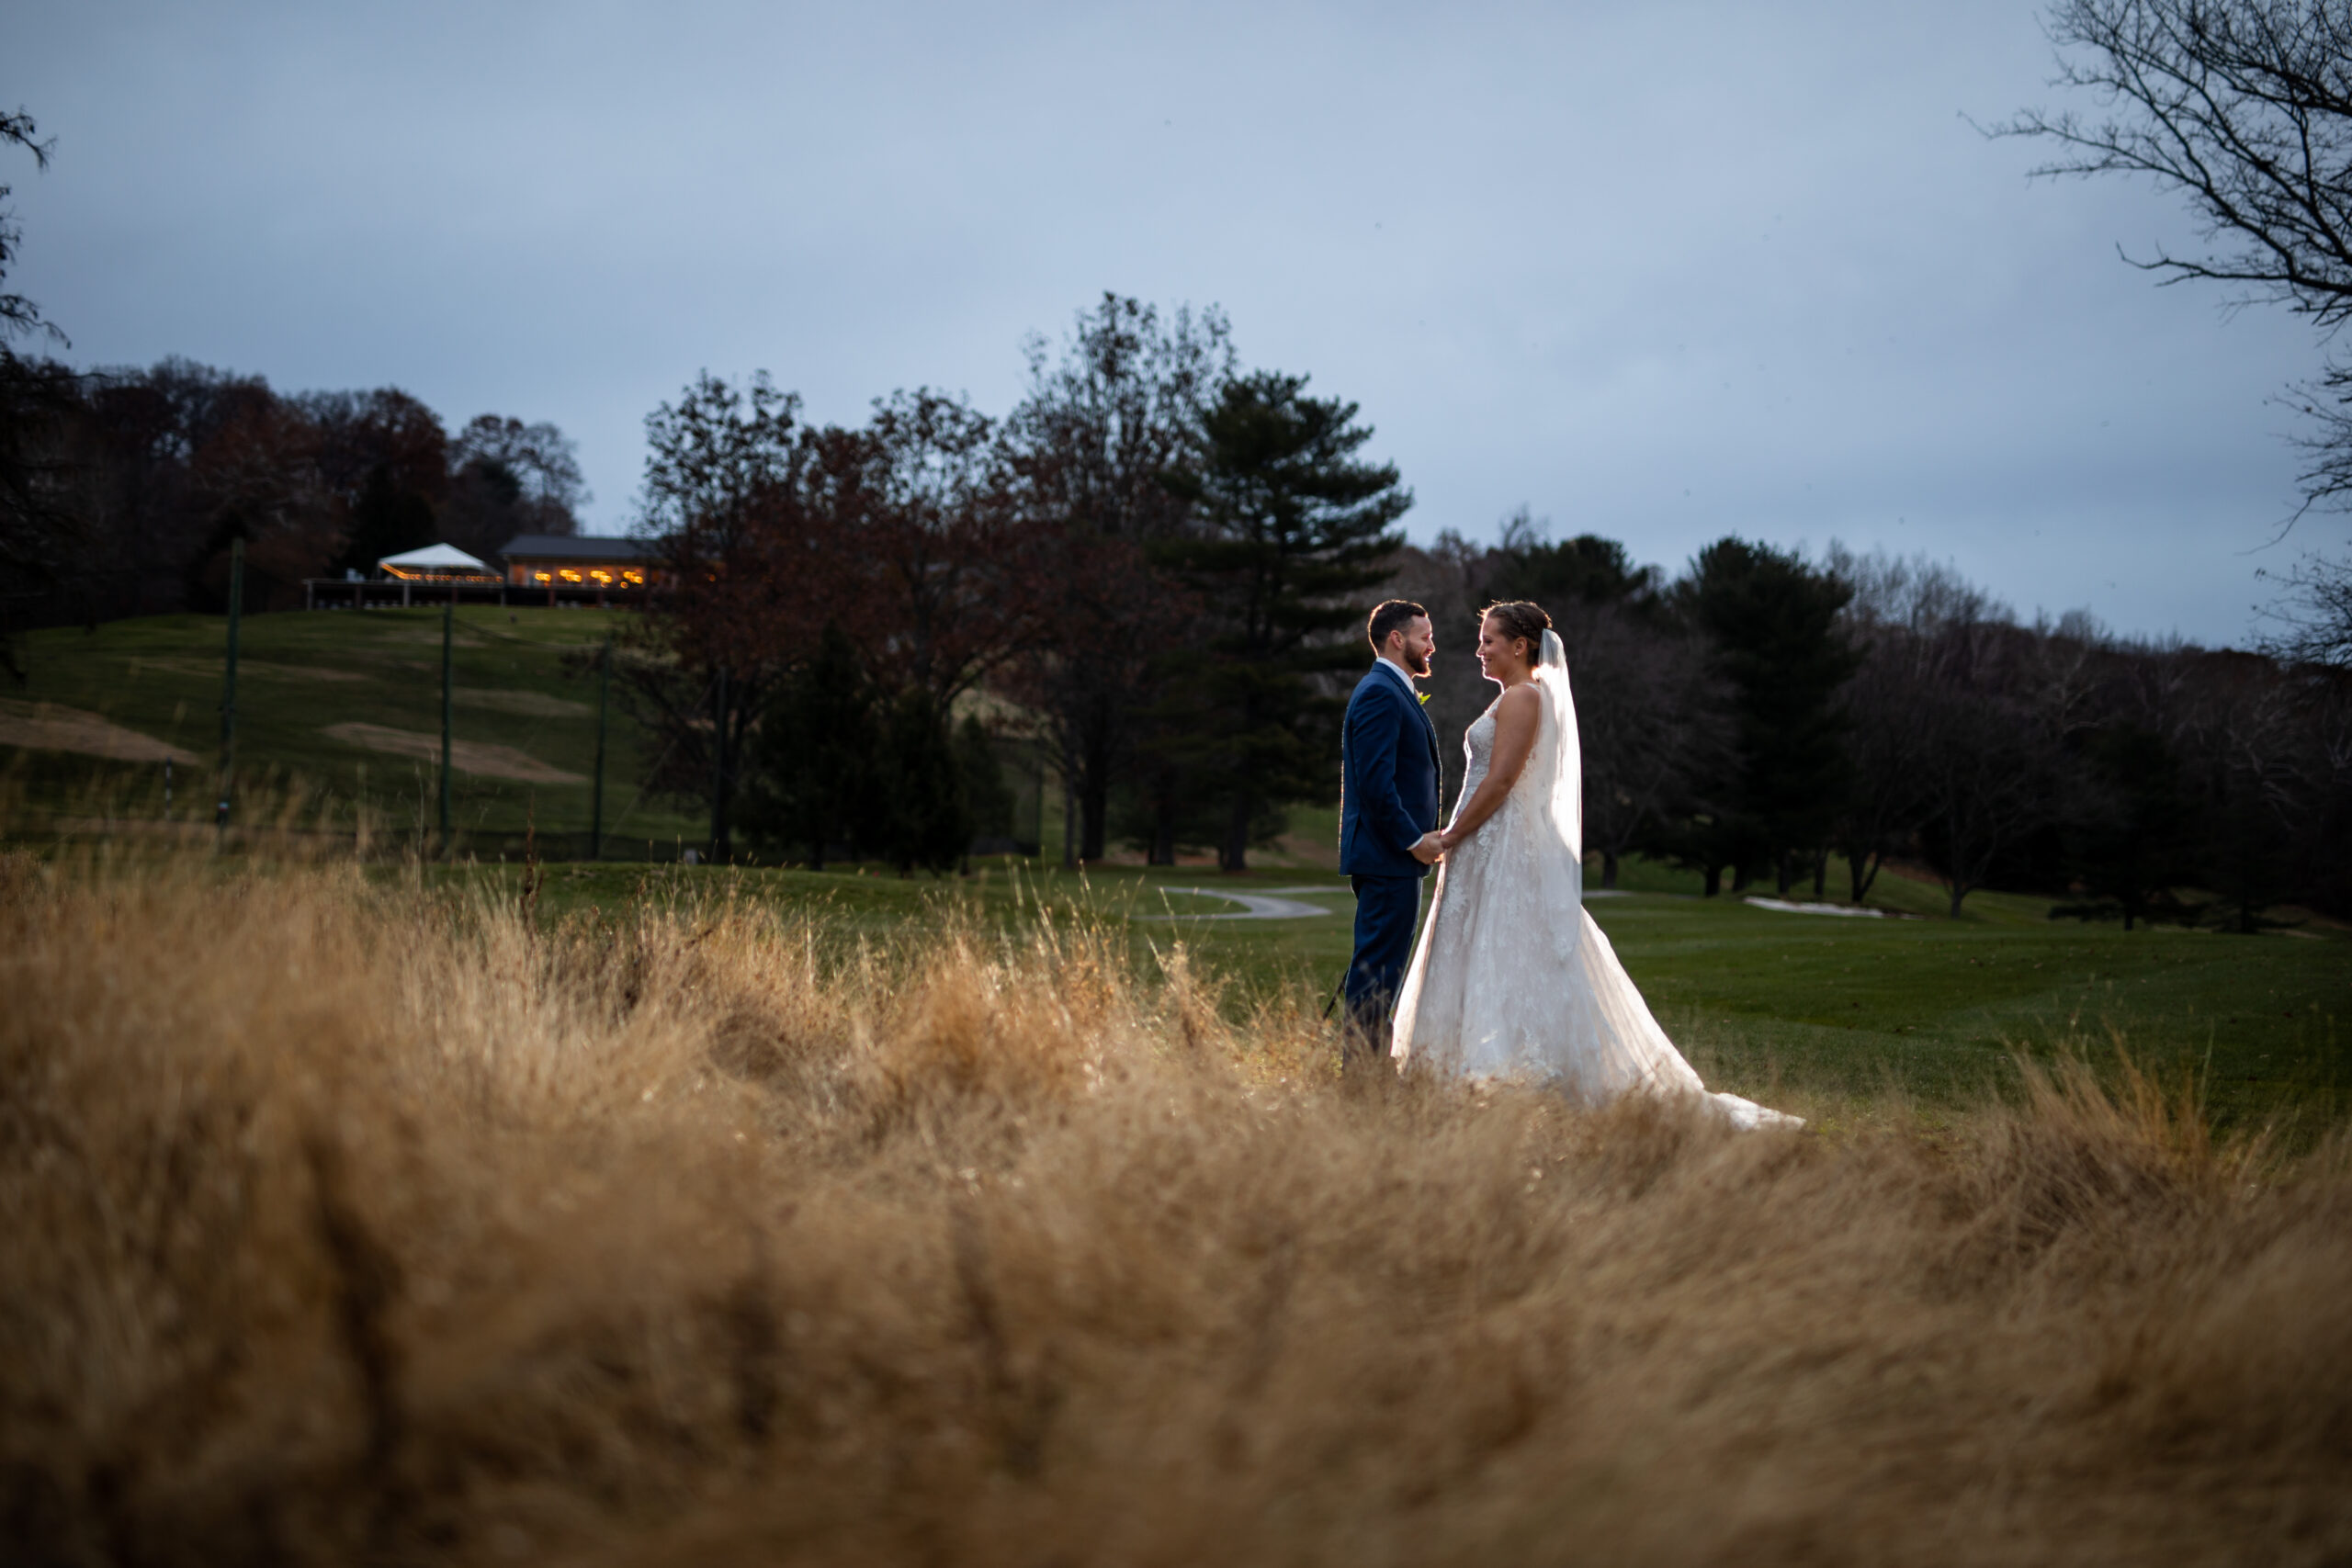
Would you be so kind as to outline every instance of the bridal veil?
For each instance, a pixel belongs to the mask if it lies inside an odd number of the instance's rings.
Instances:
[[[1536,744],[1504,804],[1442,863],[1433,903],[1400,991],[1391,1050],[1397,1062],[1474,1077],[1504,1077],[1544,1081],[1581,1103],[1600,1104],[1634,1090],[1699,1099],[1743,1127],[1794,1121],[1734,1095],[1711,1094],[1666,1035],[1582,901],[1582,772],[1576,709],[1563,643],[1546,629],[1532,675],[1543,698]],[[1465,775],[1455,815],[1485,783],[1495,736],[1492,706],[1465,733]]]

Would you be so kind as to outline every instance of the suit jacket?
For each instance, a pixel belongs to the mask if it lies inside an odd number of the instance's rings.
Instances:
[[[1431,869],[1412,856],[1410,848],[1439,823],[1441,777],[1437,735],[1420,705],[1391,672],[1375,664],[1360,681],[1348,705],[1342,737],[1342,795],[1340,819],[1340,871],[1351,875],[1425,877]]]

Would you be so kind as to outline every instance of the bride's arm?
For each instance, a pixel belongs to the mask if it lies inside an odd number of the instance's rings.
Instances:
[[[1450,852],[1475,831],[1500,807],[1527,763],[1538,734],[1542,698],[1532,681],[1512,688],[1499,698],[1496,713],[1496,734],[1488,771],[1476,793],[1449,829],[1440,836],[1441,850]]]

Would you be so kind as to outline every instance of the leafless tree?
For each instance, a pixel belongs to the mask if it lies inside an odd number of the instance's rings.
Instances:
[[[2270,573],[2284,590],[2279,601],[2264,612],[2277,628],[2264,641],[2265,649],[2282,660],[2352,670],[2352,563],[2312,553],[2281,572]],[[2352,429],[2345,436],[2345,450],[2352,454]]]
[[[32,335],[45,336],[62,344],[66,342],[65,334],[56,325],[43,319],[38,307],[23,294],[0,291],[0,346],[12,338]],[[37,169],[46,170],[55,142],[40,138],[36,121],[21,107],[14,112],[0,112],[0,147],[17,147],[32,154]],[[0,206],[0,282],[4,282],[17,257],[22,234],[11,210]],[[0,204],[11,195],[11,186],[0,183]]]
[[[2163,250],[2132,263],[2172,281],[2203,279],[2236,286],[2250,299],[2284,302],[2327,330],[2352,319],[2352,13],[2323,0],[2061,0],[2049,16],[2050,33],[2062,52],[2057,85],[2090,93],[2109,112],[2097,119],[2029,109],[1996,130],[1996,134],[2045,140],[2060,149],[2040,175],[2144,175],[2187,197],[2216,247],[2199,256],[2177,256]]]
[[[557,535],[574,532],[578,509],[591,499],[577,461],[576,445],[551,423],[526,423],[518,418],[484,413],[469,421],[451,441],[447,465],[454,475],[475,464],[497,467],[514,480],[522,505],[530,510],[537,531]]]
[[[2058,150],[2037,175],[2143,175],[2186,197],[2210,245],[2197,255],[2155,252],[2126,260],[2168,282],[2211,280],[2233,289],[2239,300],[2280,303],[2312,320],[2326,344],[2352,316],[2352,10],[2336,0],[2059,0],[2047,22],[2061,60],[2056,85],[2090,95],[2103,111],[2095,118],[2030,109],[1993,129],[1995,134],[2039,139]],[[2316,381],[2292,389],[2289,399],[2308,416],[2303,507],[2352,503],[2352,364],[2331,358]],[[2340,663],[2352,638],[2352,563],[2318,558],[2290,579],[2284,653],[2312,649]]]
[[[236,409],[194,455],[189,466],[189,491],[208,524],[208,550],[198,566],[208,594],[226,594],[226,554],[232,536],[245,539],[247,605],[282,608],[300,602],[300,581],[323,572],[344,541],[345,525],[333,492],[321,475],[319,428],[294,401],[277,397],[256,382],[236,402]]]
[[[776,389],[763,373],[740,388],[705,372],[676,402],[661,405],[646,421],[649,447],[639,525],[655,538],[665,582],[621,664],[638,716],[657,740],[648,783],[685,799],[712,792],[714,853],[725,854],[732,764],[776,681],[821,626],[826,607],[839,601],[831,536],[805,503],[804,469],[812,462],[812,446],[797,425],[797,397]]]
[[[1161,480],[1183,458],[1192,429],[1235,365],[1227,324],[1220,312],[1180,307],[1164,318],[1155,306],[1107,291],[1095,310],[1080,312],[1057,357],[1045,338],[1028,340],[1029,389],[1007,421],[1006,436],[1024,512],[1046,527],[1036,561],[1054,597],[1048,615],[1052,633],[1014,674],[1013,693],[1044,716],[1044,739],[1066,782],[1074,830],[1068,858],[1095,860],[1106,852],[1113,780],[1125,768],[1153,775],[1170,764],[1158,754],[1137,754],[1136,724],[1157,702],[1161,653],[1184,629],[1185,597],[1149,567],[1148,547],[1182,528],[1189,510]],[[1173,780],[1146,777],[1150,859],[1173,862]]]
[[[943,714],[966,692],[1038,643],[1060,596],[1041,577],[1040,525],[1019,508],[995,423],[960,399],[920,388],[876,400],[872,420],[855,438],[867,460],[860,494],[836,518],[858,612],[852,634],[863,634],[877,682],[887,691],[921,686]]]
[[[1933,694],[1939,668],[1939,638],[1949,631],[1986,623],[2008,623],[2010,614],[1951,569],[1921,556],[1904,559],[1879,551],[1861,557],[1833,541],[1824,564],[1854,590],[1844,613],[1849,636],[1864,657],[1842,695],[1851,724],[1847,741],[1850,775],[1845,803],[1835,830],[1835,845],[1848,863],[1850,900],[1863,903],[1887,857],[1908,847],[1929,808],[1928,773],[1939,710]]]
[[[78,517],[59,494],[72,469],[66,448],[80,391],[64,367],[19,359],[10,340],[37,334],[62,344],[65,335],[22,294],[0,290],[0,669],[21,680],[13,637],[17,602],[47,591],[64,577],[63,565],[77,545]],[[53,142],[40,140],[36,121],[22,109],[0,113],[0,148],[17,147],[31,153],[37,168],[46,169]],[[21,234],[11,210],[0,205],[0,284],[4,284],[17,254]],[[0,203],[5,203],[12,187],[0,183]]]
[[[1941,627],[1930,638],[1920,706],[1924,731],[1919,753],[1924,833],[1948,882],[1951,914],[1957,919],[1968,893],[1982,886],[2005,852],[2053,814],[2055,755],[2047,690],[2031,678],[2032,635],[2009,626],[1984,622]]]
[[[1675,814],[1692,808],[1704,780],[1733,765],[1730,726],[1717,721],[1725,695],[1709,671],[1705,650],[1689,632],[1623,602],[1594,604],[1565,602],[1555,618],[1574,682],[1583,771],[1584,851],[1601,857],[1601,887],[1615,888],[1622,860]]]

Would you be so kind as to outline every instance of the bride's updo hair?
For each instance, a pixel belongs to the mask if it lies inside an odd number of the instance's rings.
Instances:
[[[1492,619],[1506,638],[1522,638],[1526,640],[1525,661],[1532,669],[1541,660],[1543,634],[1553,626],[1548,614],[1532,602],[1519,601],[1492,604],[1482,613],[1482,620]]]

